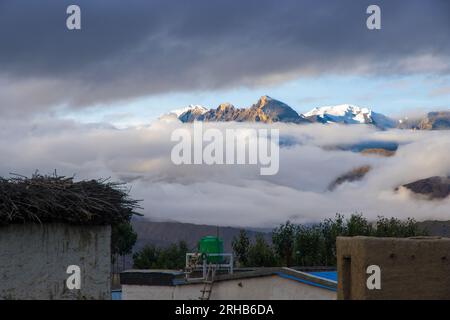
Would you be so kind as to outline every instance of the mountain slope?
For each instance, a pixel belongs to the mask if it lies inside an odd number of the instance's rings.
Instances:
[[[147,244],[152,244],[157,246],[166,247],[179,241],[186,241],[190,249],[195,249],[200,239],[205,236],[218,234],[224,241],[224,248],[226,252],[231,252],[232,248],[231,244],[234,237],[238,236],[241,229],[232,227],[220,227],[219,230],[216,226],[208,225],[200,225],[188,223],[172,222],[162,222],[152,221],[145,218],[132,218],[133,229],[138,233],[138,239],[133,251],[137,251]],[[268,243],[271,243],[271,233],[266,230],[254,231],[245,228],[250,240],[254,240],[257,233],[263,234]]]
[[[190,122],[189,120],[197,117],[202,115],[208,111],[208,109],[202,106],[198,105],[191,105],[187,107],[182,109],[177,110],[170,112],[176,114],[177,118],[184,122]]]
[[[450,129],[450,111],[443,111],[439,112],[432,112],[428,113],[425,119],[421,120],[418,126],[420,130],[446,130]]]
[[[423,179],[406,184],[402,186],[412,191],[413,193],[425,196],[430,200],[435,199],[442,199],[448,197],[450,194],[450,177],[442,177],[437,176]]]
[[[189,110],[181,114],[178,118],[183,122],[203,121],[208,122],[228,121],[245,122],[258,122],[269,123],[278,122],[301,123],[310,123],[306,120],[290,107],[282,102],[267,96],[262,96],[257,103],[248,108],[237,108],[233,105],[228,103],[224,103],[220,105],[215,109],[210,109],[209,111],[205,112],[197,110]]]
[[[328,106],[315,108],[312,110],[304,114],[305,118],[312,122],[329,123],[354,124],[371,124],[381,129],[392,128],[396,126],[396,122],[393,120],[379,113],[374,112],[370,109],[348,104],[342,104],[344,105]]]
[[[418,222],[419,228],[426,230],[430,236],[450,237],[450,221],[430,221],[432,220],[428,221]]]
[[[412,119],[408,118],[400,119],[397,128],[402,129],[425,130],[450,130],[450,111],[438,111],[436,112],[429,112],[426,116],[422,117],[417,117]]]
[[[369,166],[363,166],[356,168],[336,178],[329,186],[328,190],[333,191],[337,187],[342,184],[348,182],[350,182],[362,180],[371,169],[371,167]]]
[[[184,123],[188,123],[196,121],[213,122],[226,122],[230,121],[241,122],[252,122],[273,123],[278,122],[303,124],[310,123],[326,123],[353,124],[365,124],[372,125],[383,130],[392,128],[405,129],[430,130],[446,130],[450,129],[450,111],[430,112],[423,118],[394,120],[380,113],[375,112],[371,109],[350,104],[345,104],[330,106],[317,107],[304,114],[299,114],[288,105],[280,101],[267,96],[262,96],[257,102],[248,108],[236,108],[233,104],[225,103],[220,104],[216,109],[208,109],[199,105],[191,105],[185,108],[173,111],[169,115],[177,118]]]

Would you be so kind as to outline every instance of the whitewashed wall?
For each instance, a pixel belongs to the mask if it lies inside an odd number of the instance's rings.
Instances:
[[[110,249],[111,233],[111,226],[75,226],[63,224],[27,224],[23,225],[0,226],[0,299],[111,299],[110,279],[111,267]],[[69,275],[66,271],[69,265],[78,265],[81,269],[81,290],[68,290],[66,286],[66,280]]]
[[[312,286],[295,281],[282,278],[278,276],[265,276],[260,277],[221,281],[214,283],[211,296],[211,300],[225,300],[229,299],[236,300],[336,300],[336,292]],[[203,284],[187,284],[189,285],[167,286],[124,285],[122,285],[122,300],[198,300],[201,295]]]

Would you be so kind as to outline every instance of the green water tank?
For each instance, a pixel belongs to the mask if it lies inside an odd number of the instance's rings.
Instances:
[[[223,249],[223,241],[221,238],[214,236],[205,236],[199,241],[198,248],[200,253],[203,254],[222,254],[224,250]],[[208,257],[207,262],[212,263],[222,263],[223,259],[224,258],[220,256],[214,257],[215,256],[211,257]]]

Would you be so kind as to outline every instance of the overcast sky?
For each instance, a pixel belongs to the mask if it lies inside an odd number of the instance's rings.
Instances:
[[[255,166],[174,166],[170,160],[171,134],[175,128],[191,126],[168,117],[155,121],[161,114],[191,104],[202,104],[212,108],[225,101],[240,107],[249,106],[264,94],[283,101],[302,113],[320,105],[350,103],[369,107],[389,115],[415,114],[427,110],[449,110],[450,96],[450,0],[369,1],[361,0],[271,0],[178,0],[51,0],[0,0],[0,176],[8,177],[11,172],[29,175],[39,169],[41,173],[75,174],[77,179],[107,178],[128,183],[134,198],[143,200],[143,214],[152,218],[225,225],[272,226],[290,219],[296,222],[319,221],[340,212],[346,214],[362,212],[372,219],[379,215],[425,219],[447,219],[450,200],[426,201],[396,187],[427,177],[448,175],[450,171],[450,146],[449,132],[400,130],[378,131],[371,126],[296,125],[277,123],[282,138],[296,143],[280,148],[280,173],[273,176],[261,176]],[[379,140],[400,143],[395,156],[389,158],[369,157],[354,152],[333,150],[329,146]],[[327,187],[339,176],[366,164],[373,168],[361,181],[346,183],[331,192]],[[366,8],[373,3],[380,4],[382,30],[371,31],[366,28]],[[66,6],[76,3],[81,7],[81,30],[69,31],[66,27]],[[261,124],[211,123],[204,125],[220,127],[265,126]]]
[[[450,2],[445,0],[371,1],[360,0],[320,1],[272,1],[262,0],[230,1],[192,0],[188,1],[130,0],[126,2],[117,0],[42,0],[38,1],[0,0],[0,112],[4,118],[36,117],[46,114],[85,121],[134,123],[157,117],[161,113],[193,103],[215,107],[226,100],[240,107],[251,105],[264,93],[284,101],[301,112],[319,105],[345,103],[360,104],[390,114],[416,109],[447,109],[450,96]],[[374,2],[381,6],[382,30],[371,31],[366,28],[366,7]],[[70,31],[66,28],[66,9],[69,4],[78,4],[81,8],[82,30]]]

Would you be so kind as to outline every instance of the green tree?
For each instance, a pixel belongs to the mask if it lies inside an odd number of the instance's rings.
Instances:
[[[289,220],[283,225],[281,225],[273,231],[272,236],[272,241],[276,252],[282,260],[284,265],[288,267],[291,266],[292,262],[294,246],[295,227]]]
[[[411,218],[407,218],[407,220],[403,221],[403,236],[406,237],[423,236],[427,236],[429,235],[428,231],[424,229],[419,227],[419,225],[415,219]]]
[[[185,265],[185,256],[188,251],[188,247],[185,241],[181,241],[177,244],[172,244],[166,248],[158,248],[153,245],[149,245],[145,246],[142,250],[138,252],[133,255],[133,262],[134,268],[139,269],[174,269],[178,270],[183,268]]]
[[[163,269],[182,269],[185,265],[185,256],[188,251],[188,247],[185,241],[181,241],[177,244],[171,244],[168,248],[161,250],[156,263],[157,267]]]
[[[137,269],[148,269],[157,268],[157,261],[160,254],[160,249],[157,248],[153,245],[146,245],[143,249],[133,255],[133,267]]]
[[[369,223],[367,219],[362,216],[362,214],[352,214],[348,220],[347,218],[345,230],[346,229],[345,235],[348,236],[368,236],[372,235],[373,231],[372,225]]]
[[[298,225],[295,239],[295,263],[300,266],[313,266],[317,265],[332,266],[336,265],[336,237],[341,236],[366,236],[389,237],[408,237],[426,235],[425,231],[420,229],[417,223],[414,219],[409,218],[403,221],[395,218],[389,218],[379,217],[375,223],[371,223],[360,214],[354,214],[344,221],[344,215],[336,214],[335,219],[327,219],[321,223],[316,225],[308,226]]]
[[[337,236],[345,235],[346,231],[345,221],[344,220],[344,216],[336,213],[335,219],[330,219],[332,218],[327,219],[322,223],[320,225],[324,239],[324,245],[326,249],[325,252],[323,261],[325,266],[332,266],[336,265],[336,240]]]
[[[324,265],[324,260],[326,253],[326,251],[324,239],[320,225],[305,226],[301,225],[296,229],[295,242],[295,264],[299,266],[320,266]]]
[[[257,267],[272,267],[277,266],[277,259],[275,254],[271,246],[269,245],[261,234],[257,234],[255,239],[255,243],[250,245],[248,256],[248,266]]]
[[[234,254],[238,261],[240,266],[248,266],[248,258],[250,246],[250,241],[245,230],[240,230],[240,231],[238,236],[233,238],[232,245],[233,250]]]
[[[118,263],[119,257],[122,256],[123,268],[125,268],[125,256],[132,253],[132,249],[135,244],[137,240],[137,233],[133,229],[131,223],[127,222],[119,224],[112,226],[111,237],[111,249],[112,261]]]
[[[376,227],[375,236],[382,237],[407,237],[420,236],[427,235],[427,231],[420,229],[417,223],[414,219],[410,218],[404,221],[394,218],[387,218],[379,216],[376,222]]]

